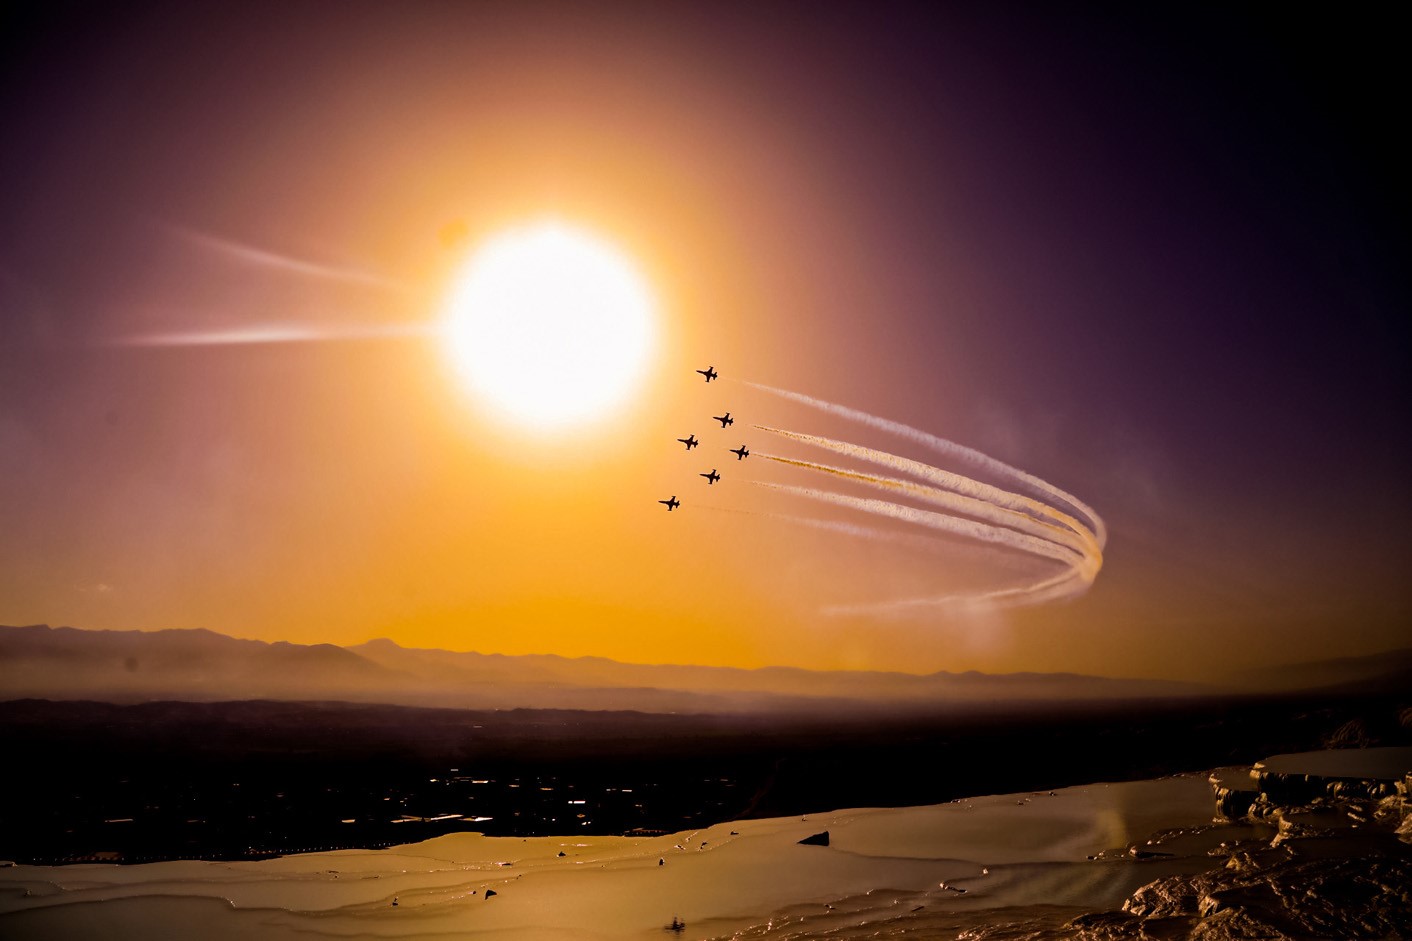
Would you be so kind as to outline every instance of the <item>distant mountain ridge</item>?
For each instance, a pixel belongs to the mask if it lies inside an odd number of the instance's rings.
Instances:
[[[1310,689],[1353,692],[1374,692],[1412,688],[1412,648],[1401,648],[1369,655],[1335,658],[1247,670],[1235,675],[1234,680],[1241,686],[1282,692]]]
[[[90,699],[119,702],[164,699],[203,701],[238,699],[312,700],[321,699],[469,708],[630,709],[647,712],[733,713],[759,711],[800,711],[863,706],[910,709],[1028,700],[1064,701],[1161,698],[1209,694],[1217,690],[1191,683],[1104,678],[1064,673],[944,673],[832,672],[783,667],[748,669],[702,666],[629,664],[597,657],[567,658],[555,655],[503,655],[403,647],[385,638],[347,647],[236,639],[207,630],[99,631],[33,625],[0,627],[0,698]]]

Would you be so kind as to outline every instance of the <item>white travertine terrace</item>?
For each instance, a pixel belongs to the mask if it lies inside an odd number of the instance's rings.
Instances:
[[[1380,826],[1327,802],[1311,808],[1270,806],[1265,817],[1212,821],[1223,787],[1250,769],[1225,769],[1164,779],[965,799],[937,806],[847,810],[796,818],[738,821],[666,836],[499,838],[458,834],[384,850],[311,853],[261,861],[219,862],[183,861],[138,865],[8,866],[0,870],[0,937],[33,940],[192,938],[204,941],[457,938],[472,941],[660,940],[675,918],[686,925],[675,937],[743,941],[854,941],[897,929],[950,938],[971,924],[1005,922],[1012,938],[1087,938],[1085,924],[1102,922],[1113,937],[1142,937],[1144,919],[1165,920],[1166,930],[1202,922],[1203,937],[1236,938],[1245,923],[1266,925],[1275,937],[1303,937],[1343,910],[1360,919],[1357,936],[1374,936],[1401,917],[1396,886],[1412,870],[1403,836],[1412,748],[1347,750],[1274,757],[1256,766],[1310,781],[1396,778],[1397,793],[1379,803]],[[1297,886],[1313,900],[1306,911],[1265,911],[1266,881]],[[1358,912],[1344,907],[1343,882],[1352,879],[1379,893]],[[1305,872],[1301,838],[1323,847],[1316,870]],[[827,845],[800,844],[827,830]],[[1359,797],[1349,810],[1373,806]]]
[[[661,837],[497,838],[459,834],[379,851],[338,851],[241,862],[184,861],[136,865],[18,866],[0,870],[0,933],[35,939],[193,937],[216,939],[418,938],[448,935],[479,941],[662,938],[662,927],[678,916],[689,926],[683,937],[727,937],[795,906],[816,910],[875,892],[881,910],[850,915],[859,921],[884,916],[896,905],[890,893],[927,894],[936,906],[1021,905],[1067,897],[1082,905],[1118,904],[1137,884],[1087,857],[1158,831],[1211,820],[1212,794],[1203,774],[1152,781],[1077,787],[1047,793],[989,796],[929,807],[851,810],[794,818],[741,821]],[[831,833],[828,847],[798,845],[799,840],[825,829]]]

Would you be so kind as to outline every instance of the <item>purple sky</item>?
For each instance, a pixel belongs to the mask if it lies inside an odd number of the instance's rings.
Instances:
[[[0,181],[0,624],[43,621],[99,628],[207,627],[242,636],[354,642],[385,633],[412,644],[717,662],[1072,670],[1186,677],[1262,662],[1367,653],[1407,643],[1412,595],[1405,181],[1398,29],[1372,14],[1117,3],[1064,12],[1045,4],[486,4],[12,4],[2,16]],[[230,350],[137,350],[106,345],[115,336],[284,322],[403,326],[430,316],[448,259],[437,233],[460,220],[476,235],[545,212],[604,226],[643,258],[676,325],[664,369],[704,366],[845,403],[973,446],[1081,495],[1111,527],[1104,572],[1083,600],[1010,612],[996,624],[830,625],[831,656],[814,649],[813,576],[761,571],[776,542],[706,543],[727,557],[674,587],[721,595],[701,618],[720,632],[654,641],[690,615],[671,591],[633,587],[681,573],[686,549],[658,550],[659,519],[616,518],[624,532],[646,533],[582,587],[550,566],[541,598],[507,588],[541,551],[512,530],[547,477],[521,474],[503,446],[457,439],[427,351],[401,340]],[[631,427],[603,431],[632,465],[582,458],[622,488],[672,487],[636,435],[682,428],[675,397]],[[486,584],[455,577],[458,543],[400,521],[460,513],[485,558]],[[571,560],[593,551],[570,513],[531,519]],[[569,494],[588,528],[616,510],[616,492]],[[443,495],[450,467],[475,467],[482,504]],[[398,548],[397,578],[379,582],[379,558],[363,542]],[[592,621],[593,635],[563,642],[545,620]],[[294,581],[281,551],[328,552]],[[521,640],[456,631],[490,618]],[[797,566],[822,572],[827,552],[810,546]],[[258,264],[242,246],[292,261],[284,270]],[[411,575],[406,546],[433,546]],[[766,620],[778,640],[744,642]]]

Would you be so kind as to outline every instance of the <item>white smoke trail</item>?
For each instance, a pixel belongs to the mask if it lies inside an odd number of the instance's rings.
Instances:
[[[825,606],[820,612],[829,616],[904,616],[918,611],[949,607],[964,608],[984,606],[1004,607],[1018,605],[1032,605],[1073,598],[1085,592],[1091,583],[1074,571],[1067,571],[1032,584],[976,593],[962,593],[880,602]]]
[[[696,508],[774,520],[860,539],[897,545],[913,550],[944,554],[957,552],[958,545],[940,536],[928,536],[864,526],[837,520],[694,503]],[[988,546],[982,547],[969,546],[968,552],[969,559],[981,554],[995,564],[1018,570],[1023,564],[1013,552]]]
[[[904,541],[907,537],[899,533],[838,521],[719,506],[697,503],[698,508],[721,512],[771,519],[859,538],[877,541]]]
[[[901,491],[915,498],[952,511],[979,518],[993,524],[1024,532],[1069,548],[1082,555],[1090,555],[1095,548],[1091,536],[1078,534],[1071,529],[1039,520],[1029,515],[970,496],[901,479],[880,476],[756,451],[757,456],[770,461],[811,470],[858,482],[879,489]]]
[[[1053,520],[1088,544],[1083,551],[1101,562],[1101,545],[1092,531],[1070,515],[1032,498],[1015,493],[913,460],[877,450],[818,436],[784,430],[762,425],[754,425],[758,429],[892,469],[924,480],[943,490],[949,490],[970,498],[1035,518]]]
[[[830,617],[859,616],[904,617],[922,610],[951,607],[1006,606],[1035,604],[1072,597],[1085,591],[1089,584],[1068,564],[1064,571],[1031,584],[977,593],[955,593],[939,597],[925,597],[891,601],[827,605],[819,609],[821,614]],[[944,552],[953,547],[939,539],[825,519],[703,504],[696,504],[700,509],[771,519],[864,540],[902,546],[913,551]],[[1017,557],[1012,552],[987,546],[972,548],[968,554],[973,557],[978,553],[990,554],[992,564],[1014,564]]]
[[[765,459],[905,495],[941,508],[941,512],[810,488],[764,483],[767,487],[848,508],[901,520],[1062,564],[1066,571],[1025,584],[991,590],[867,603],[835,605],[823,609],[826,614],[898,616],[922,610],[967,606],[998,607],[1063,600],[1082,594],[1091,586],[1102,566],[1106,531],[1102,519],[1084,502],[1038,478],[977,451],[908,426],[783,389],[747,382],[749,386],[919,442],[929,449],[970,463],[1000,477],[1012,479],[1044,499],[1018,493],[902,456],[837,440],[758,424],[760,430],[892,470],[916,480],[903,479],[759,452]]]
[[[874,499],[858,497],[810,488],[767,482],[755,482],[760,486],[932,528],[979,541],[1000,545],[1033,555],[1051,559],[1072,567],[1091,582],[1097,571],[1092,559],[1049,541],[998,526],[936,512]]]
[[[974,464],[994,474],[1006,476],[1020,481],[1037,493],[1066,504],[1088,519],[1090,528],[1100,550],[1106,545],[1107,534],[1105,525],[1097,513],[1083,501],[1037,477],[973,449],[909,426],[857,410],[802,394],[758,383],[742,380],[747,385],[765,392],[793,401],[909,439],[939,453]]]

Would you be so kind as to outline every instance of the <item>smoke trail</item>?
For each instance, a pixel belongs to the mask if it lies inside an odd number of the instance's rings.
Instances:
[[[782,521],[859,538],[880,541],[901,541],[905,538],[902,534],[843,522],[744,509],[724,507],[706,504],[695,504],[698,508]]]
[[[1070,597],[1082,593],[1089,584],[1069,565],[1063,572],[1028,585],[993,590],[978,594],[961,594],[880,602],[827,605],[819,609],[821,614],[831,617],[866,615],[902,617],[921,609],[986,604],[1004,607],[1022,604],[1036,604]],[[701,509],[770,519],[869,541],[893,544],[920,551],[942,552],[949,548],[945,542],[932,538],[826,519],[702,504],[696,504]],[[994,556],[993,562],[1015,564],[1018,557],[1004,550],[988,547],[971,548],[969,556],[984,553]]]
[[[317,278],[362,284],[391,290],[404,291],[408,289],[406,285],[361,269],[331,266],[269,251],[232,240],[203,233],[177,225],[165,224],[165,228],[186,240],[248,264]]]
[[[920,551],[939,553],[956,552],[957,545],[938,536],[926,536],[820,518],[694,503],[696,508],[774,520],[875,542],[889,543]],[[973,558],[982,553],[994,563],[1014,568],[1021,564],[1013,552],[987,546],[983,547],[968,547],[968,557]]]
[[[811,470],[855,481],[880,489],[899,490],[918,499],[949,510],[980,518],[991,523],[1024,532],[1069,548],[1082,555],[1090,555],[1090,549],[1095,548],[1091,537],[1081,536],[1070,529],[1035,519],[1029,515],[969,496],[905,480],[874,475],[807,461],[783,457],[757,451],[758,456],[770,461]]]
[[[1091,584],[1075,571],[1068,571],[1029,585],[994,590],[977,594],[955,593],[937,597],[928,597],[881,602],[825,606],[820,613],[831,616],[903,616],[918,610],[949,606],[960,607],[991,605],[1002,607],[1039,604],[1050,601],[1066,600],[1082,593]]]
[[[973,449],[914,428],[857,410],[802,394],[758,383],[742,380],[748,386],[906,438],[945,455],[972,463],[998,475],[1004,475],[1023,482],[1034,491],[1068,505],[1089,520],[1091,530],[1100,550],[1106,545],[1106,526],[1094,510],[1076,497],[1030,474]]]
[[[1001,545],[1023,552],[1055,560],[1073,568],[1091,581],[1097,570],[1093,560],[1049,541],[1001,527],[931,511],[874,499],[857,497],[809,488],[766,482],[757,482],[760,486],[940,530],[980,541]]]
[[[989,544],[992,552],[1002,549],[1063,565],[1064,571],[1025,584],[986,591],[826,607],[824,613],[897,615],[920,609],[962,605],[1007,606],[1075,598],[1091,586],[1102,566],[1107,527],[1093,509],[1072,495],[1036,477],[975,450],[907,426],[843,406],[758,383],[746,382],[748,386],[895,434],[950,457],[969,462],[997,476],[1014,480],[1040,498],[1012,491],[912,459],[834,439],[757,424],[756,429],[899,472],[905,479],[756,451],[765,460],[854,482],[940,507],[939,511],[825,490],[759,481],[753,482],[770,489],[913,524],[944,533]],[[807,524],[869,539],[881,538],[880,531],[851,525],[803,521]]]
[[[1096,540],[1095,534],[1077,520],[1062,511],[1029,497],[1018,494],[916,461],[873,449],[818,436],[784,430],[762,425],[754,425],[758,429],[882,466],[917,477],[940,488],[1034,518],[1047,518],[1058,522],[1088,544],[1090,548],[1085,553],[1101,562],[1101,546]]]

